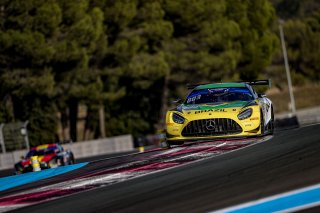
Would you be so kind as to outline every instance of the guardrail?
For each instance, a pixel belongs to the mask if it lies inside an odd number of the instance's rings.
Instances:
[[[79,158],[88,157],[98,155],[108,154],[118,152],[130,151],[134,150],[133,141],[133,137],[130,135],[122,135],[124,136],[119,136],[101,139],[88,141],[78,142],[74,143],[62,144],[65,150],[69,149],[73,152],[76,159]],[[25,150],[21,150],[0,154],[0,170],[3,169],[13,168],[15,163],[21,160],[21,156],[25,155],[28,149],[23,149]]]

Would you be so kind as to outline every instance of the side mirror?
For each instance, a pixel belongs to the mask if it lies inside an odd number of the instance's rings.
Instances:
[[[182,100],[180,99],[175,99],[177,100],[173,100],[172,103],[175,104],[181,104],[182,102]]]
[[[258,97],[261,98],[265,98],[267,96],[264,94],[258,94]]]

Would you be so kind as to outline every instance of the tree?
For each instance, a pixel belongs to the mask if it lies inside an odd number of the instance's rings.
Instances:
[[[103,31],[103,13],[99,8],[95,7],[91,8],[87,0],[80,1],[58,1],[63,12],[59,30],[54,38],[55,47],[57,51],[52,62],[52,66],[55,73],[55,77],[57,94],[57,104],[62,114],[62,118],[69,118],[70,124],[70,137],[73,141],[77,141],[77,119],[79,103],[84,102],[88,103],[88,101],[99,102],[101,97],[99,97],[102,87],[99,77],[99,72],[95,69],[89,69],[90,62],[94,61],[94,56],[99,46],[99,42],[104,40]]]
[[[88,100],[99,99],[98,92],[103,88],[97,72],[89,71],[89,62],[92,61],[92,56],[99,47],[97,43],[103,39],[103,14],[99,8],[90,8],[86,0],[76,2],[31,0],[23,1],[16,0],[12,1],[5,1],[2,6],[2,18],[0,40],[2,48],[0,54],[1,80],[5,83],[3,97],[12,96],[14,113],[14,118],[18,120],[40,116],[43,122],[54,122],[55,129],[51,127],[46,131],[52,138],[46,142],[52,142],[56,140],[55,133],[58,119],[46,119],[44,115],[48,113],[46,105],[50,105],[50,116],[56,116],[58,110],[64,114],[69,107],[69,115],[61,117],[69,117],[71,126],[70,131],[72,140],[77,140],[77,134],[76,130],[78,106],[79,102]],[[32,122],[38,119],[31,119],[30,128],[45,131],[46,123]],[[31,131],[31,135],[38,134],[37,131]],[[40,142],[40,137],[38,141],[30,141],[35,144]],[[43,115],[40,110],[45,110]],[[39,99],[41,104],[37,104]],[[38,109],[33,110],[34,106]]]
[[[2,81],[0,95],[3,101],[0,107],[0,119],[7,121],[29,119],[33,144],[54,141],[58,123],[61,122],[64,132],[62,139],[78,140],[79,106],[85,106],[86,111],[84,139],[94,134],[94,138],[129,133],[135,136],[154,132],[156,128],[163,126],[163,119],[169,100],[173,97],[182,96],[186,91],[185,84],[257,78],[259,74],[270,62],[277,40],[272,30],[275,19],[275,12],[267,0],[250,1],[230,0],[191,0],[187,2],[183,0],[79,0],[75,1],[53,0],[3,0],[0,4],[0,77]],[[315,33],[314,39],[304,44],[306,48],[317,43]],[[308,61],[314,61],[315,57],[309,56]],[[59,113],[61,121],[58,120]]]
[[[272,31],[275,19],[275,14],[274,10],[267,0],[254,1],[222,0],[212,2],[211,0],[193,1],[188,1],[188,5],[183,1],[178,1],[168,0],[164,2],[166,14],[165,19],[169,20],[173,23],[174,29],[173,37],[165,46],[166,58],[171,68],[170,76],[167,77],[168,85],[167,90],[171,90],[171,97],[181,96],[186,93],[185,83],[195,83],[218,82],[226,80],[249,80],[256,79],[261,71],[271,63],[272,56],[276,50],[277,38]]]
[[[284,26],[285,35],[288,48],[288,56],[290,64],[295,75],[295,81],[304,81],[308,79],[315,81],[320,81],[320,76],[318,71],[320,68],[319,58],[320,44],[320,9],[319,12],[307,18],[302,21],[287,21]]]
[[[228,15],[233,20],[237,22],[241,30],[241,34],[238,41],[241,48],[241,57],[236,69],[239,70],[240,78],[243,80],[247,80],[256,79],[261,71],[267,67],[271,63],[272,57],[276,49],[278,42],[276,35],[271,31],[275,23],[275,12],[273,7],[268,1],[264,0],[242,2],[242,1],[230,1],[228,3]]]
[[[320,78],[318,70],[319,70],[319,46],[320,42],[319,38],[320,28],[319,14],[320,14],[319,10],[314,9],[312,13],[308,15],[304,14],[301,18],[298,16],[293,19],[289,19],[283,23],[284,34],[286,43],[291,74],[293,79],[293,85],[302,85],[308,82],[318,82]],[[275,80],[276,85],[280,88],[282,88],[282,83],[285,79],[285,75],[279,73],[285,73],[283,63],[283,57],[280,49],[275,56],[273,60],[273,64],[269,71],[269,75],[273,75]],[[298,10],[304,11],[305,6],[302,2]],[[280,10],[278,13],[282,14]]]
[[[0,41],[1,48],[0,53],[0,77],[2,84],[2,100],[6,100],[2,104],[12,109],[7,109],[8,112],[12,112],[12,116],[7,117],[3,122],[10,122],[16,120],[25,120],[30,119],[31,129],[37,129],[41,127],[42,131],[31,131],[30,138],[39,138],[36,140],[31,140],[31,144],[35,145],[44,141],[51,142],[55,142],[56,119],[54,119],[54,103],[47,102],[54,94],[54,79],[52,71],[48,65],[54,54],[54,48],[46,42],[46,33],[53,31],[57,26],[56,20],[59,19],[60,11],[54,1],[20,1],[14,0],[12,1],[5,1],[0,5],[1,9],[1,18]],[[49,13],[46,19],[39,18],[48,11]],[[5,103],[7,100],[11,101],[9,105]],[[46,118],[40,115],[47,114]],[[45,11],[41,9],[49,8]]]
[[[163,19],[164,13],[161,3],[163,1],[125,1],[105,1],[104,8],[106,29],[109,47],[103,62],[104,67],[102,75],[106,97],[105,105],[106,105],[107,135],[122,134],[129,131],[135,135],[153,131],[153,124],[158,121],[159,112],[158,110],[160,103],[159,99],[162,87],[159,87],[159,83],[163,77],[169,70],[162,48],[164,41],[169,39],[173,31],[171,23]]]
[[[276,10],[279,17],[286,20],[289,19],[298,19],[303,18],[308,16],[319,9],[320,9],[320,2],[316,0],[306,0],[302,1],[298,0],[270,0],[274,6]]]

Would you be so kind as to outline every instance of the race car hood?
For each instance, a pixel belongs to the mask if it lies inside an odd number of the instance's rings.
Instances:
[[[236,101],[234,102],[215,103],[213,104],[184,104],[180,105],[175,109],[178,111],[186,115],[192,115],[204,113],[239,113],[240,110],[254,102],[255,103],[254,101]]]
[[[42,162],[49,162],[52,158],[56,156],[56,154],[50,154],[43,156],[39,156],[39,161]]]
[[[24,165],[29,165],[31,162],[31,160],[29,159],[25,159],[21,161],[21,165],[26,166]]]

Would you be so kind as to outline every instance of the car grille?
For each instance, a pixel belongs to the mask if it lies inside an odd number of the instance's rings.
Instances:
[[[242,132],[242,129],[238,123],[231,119],[221,118],[217,118],[215,119],[209,119],[195,120],[188,123],[184,128],[182,132],[182,136],[186,137],[203,136],[217,136],[224,135],[237,134]]]

